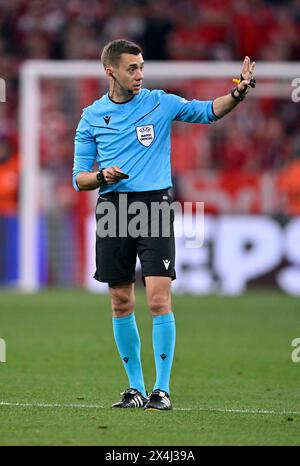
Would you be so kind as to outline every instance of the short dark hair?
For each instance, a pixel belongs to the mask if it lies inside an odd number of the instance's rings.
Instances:
[[[105,69],[110,65],[117,66],[120,60],[121,54],[126,53],[135,55],[139,55],[142,51],[141,47],[134,43],[130,41],[123,39],[119,39],[110,42],[104,46],[101,56],[101,61]]]

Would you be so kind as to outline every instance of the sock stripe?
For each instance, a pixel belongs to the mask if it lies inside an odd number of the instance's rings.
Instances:
[[[153,316],[153,324],[155,325],[159,325],[170,322],[174,322],[175,324],[175,320],[174,313],[172,312],[158,316]]]

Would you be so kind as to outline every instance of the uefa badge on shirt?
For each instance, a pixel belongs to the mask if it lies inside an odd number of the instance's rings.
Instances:
[[[154,140],[155,136],[154,130],[154,126],[152,125],[143,125],[145,126],[140,126],[136,127],[136,129],[137,137],[140,143],[146,147],[150,146]]]

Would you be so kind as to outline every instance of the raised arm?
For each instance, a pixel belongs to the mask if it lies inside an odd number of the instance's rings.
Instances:
[[[255,86],[253,77],[255,66],[255,62],[251,63],[250,58],[246,56],[243,63],[241,74],[241,80],[238,80],[236,87],[232,89],[231,93],[217,98],[213,102],[213,110],[216,116],[220,118],[227,114],[232,110],[244,99],[250,88]]]

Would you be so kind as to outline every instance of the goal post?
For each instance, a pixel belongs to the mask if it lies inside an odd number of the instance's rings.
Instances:
[[[20,75],[20,109],[19,116],[20,138],[21,174],[19,213],[20,223],[19,246],[19,287],[21,291],[30,292],[36,291],[39,287],[38,269],[39,265],[39,232],[39,201],[43,195],[43,188],[40,177],[40,151],[41,111],[43,96],[41,88],[41,80],[71,80],[91,78],[104,82],[105,76],[104,71],[99,61],[41,61],[29,60],[22,65]],[[231,84],[231,78],[238,77],[241,69],[241,62],[146,62],[144,82],[146,87],[148,82],[155,85],[164,88],[164,84],[184,79],[200,79],[204,80],[219,79],[226,79],[226,86],[229,92]],[[255,74],[258,84],[255,90],[255,98],[266,96],[274,98],[290,98],[292,90],[292,80],[300,75],[300,63],[271,62],[258,62]],[[193,97],[202,99],[198,94]],[[267,80],[260,84],[259,80]],[[100,97],[95,94],[94,99]],[[209,97],[216,98],[216,94]],[[268,79],[273,81],[268,83]]]

